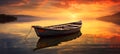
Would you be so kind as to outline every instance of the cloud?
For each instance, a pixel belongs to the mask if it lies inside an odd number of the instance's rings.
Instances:
[[[48,0],[2,0],[4,1],[0,1],[0,13],[17,13],[18,11],[22,11],[21,12],[26,10],[26,11],[37,8],[37,7],[41,5],[41,6]]]
[[[27,6],[31,7],[35,6],[33,7],[38,7],[39,6],[40,7],[46,5],[49,0],[2,0],[4,1],[0,1],[0,6],[5,6],[18,7],[27,7]]]
[[[49,0],[36,0],[37,6],[41,7],[47,4]]]
[[[58,8],[61,8],[69,11],[74,14],[77,14],[81,16],[93,16],[95,14],[96,17],[101,16],[108,15],[112,13],[114,13],[120,11],[118,8],[119,6],[120,8],[119,4],[120,6],[120,0],[52,0],[55,1],[51,3],[51,6]]]
[[[58,16],[59,15],[60,15],[59,13],[61,13],[64,15],[68,15],[67,14],[63,14],[64,13],[72,14],[76,13],[76,15],[87,15],[87,14],[90,16],[96,14],[100,14],[102,15],[101,13],[105,13],[103,15],[106,14],[107,13],[114,12],[118,12],[119,10],[120,4],[120,0],[2,0],[4,1],[0,1],[0,13],[15,13],[15,14],[19,12],[21,14],[28,14],[35,13],[37,15],[43,15],[41,14],[47,15],[46,13],[50,12],[51,15],[52,13],[54,17],[54,14],[58,13]],[[93,14],[89,14],[90,13],[95,13]],[[81,13],[83,14],[80,14]]]
[[[4,1],[0,1],[0,6],[9,6],[14,7],[27,8],[38,8],[43,7],[47,5],[52,7],[65,8],[70,8],[72,6],[76,6],[76,4],[79,5],[84,5],[82,4],[89,5],[94,4],[95,5],[104,6],[102,7],[106,6],[107,6],[107,7],[116,5],[120,4],[120,0],[2,0]]]
[[[4,1],[0,1],[0,6],[12,6],[13,8],[13,6],[17,7],[15,6],[24,8],[29,7],[33,7],[31,8],[35,7],[33,8],[38,7],[36,8],[41,7],[42,7],[47,5],[52,7],[53,5],[53,7],[64,8],[71,8],[69,7],[74,6],[74,4],[80,5],[85,4],[89,5],[90,4],[98,5],[103,6],[111,6],[120,4],[120,0],[2,0]]]
[[[52,5],[58,7],[63,7],[61,8],[65,7],[63,8],[69,8],[71,5],[76,4],[80,4],[78,5],[85,4],[92,4],[99,5],[97,4],[105,6],[110,6],[120,4],[120,0],[54,0],[54,4],[53,2]]]
[[[0,1],[0,6],[21,6],[29,3],[29,0],[4,0]]]

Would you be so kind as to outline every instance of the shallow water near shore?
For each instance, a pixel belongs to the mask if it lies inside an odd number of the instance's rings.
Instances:
[[[30,30],[32,25],[51,26],[50,25],[62,24],[64,23],[73,22],[71,21],[63,20],[59,20],[59,23],[58,20],[41,20],[39,21],[23,22],[14,22],[2,24],[0,24],[0,54],[68,54],[93,54],[91,53],[98,54],[119,54],[120,50],[120,26],[112,23],[100,21],[98,20],[82,20],[83,24],[82,23],[82,28],[80,30],[82,34],[80,35],[70,35],[62,37],[54,38],[42,38],[44,39],[37,37],[37,36],[33,29],[27,38],[25,40],[26,35],[29,31]],[[35,52],[34,49],[36,48],[37,44],[40,40],[42,44],[46,42],[47,46],[48,44],[49,46],[39,49],[38,48]],[[46,41],[51,41],[49,42]]]

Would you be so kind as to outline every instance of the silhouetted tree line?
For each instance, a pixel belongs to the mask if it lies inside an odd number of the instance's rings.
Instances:
[[[0,15],[0,23],[3,23],[15,21],[17,20],[17,17],[11,15],[1,14]]]

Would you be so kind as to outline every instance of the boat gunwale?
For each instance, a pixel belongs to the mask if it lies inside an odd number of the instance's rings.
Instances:
[[[57,29],[50,29],[46,27],[50,27],[59,26],[66,25],[69,24],[67,25],[71,24],[78,23],[76,22],[68,23],[56,25],[48,26],[43,27],[41,26],[33,26],[31,27],[38,29],[36,28],[42,29],[55,31],[67,31],[77,29],[81,27],[82,24],[82,21],[77,21],[81,23],[80,24],[79,23],[80,27],[74,26],[71,27],[76,27],[78,28],[68,29],[61,29],[63,30]],[[77,24],[77,25],[78,25],[78,24]]]
[[[66,30],[61,30],[49,29],[42,27],[44,28],[40,27],[39,28],[33,27],[38,30],[39,29],[49,30],[54,31],[68,31],[76,29],[79,29],[80,27],[72,29]]]

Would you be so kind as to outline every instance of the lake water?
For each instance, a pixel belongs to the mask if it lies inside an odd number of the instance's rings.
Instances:
[[[36,33],[35,33],[33,28],[31,32],[28,37],[26,35],[30,30],[32,25],[37,25],[46,26],[59,24],[63,23],[72,22],[72,20],[37,20],[37,21],[19,22],[14,22],[2,24],[0,24],[0,54],[68,54],[66,53],[71,54],[119,54],[120,52],[120,26],[112,23],[100,21],[98,20],[82,20],[83,24],[82,25],[81,32],[82,34],[77,33],[75,34],[70,35],[63,37],[55,38],[57,37],[51,38],[41,38],[37,37]],[[39,47],[44,46],[41,48]]]

